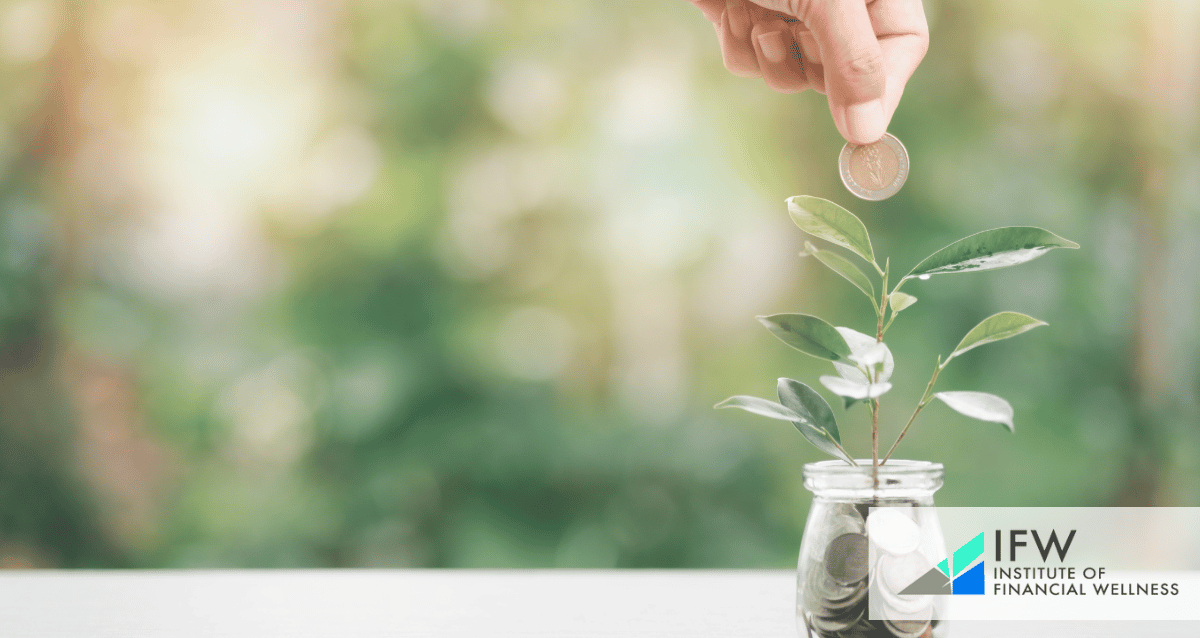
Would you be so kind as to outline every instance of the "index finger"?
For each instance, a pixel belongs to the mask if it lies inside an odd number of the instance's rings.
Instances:
[[[705,17],[711,22],[715,24],[719,23],[722,14],[726,6],[726,0],[686,0],[701,10]]]
[[[867,6],[872,25],[878,37],[883,54],[886,82],[883,98],[886,118],[889,122],[897,107],[906,84],[926,53],[929,45],[928,23],[920,0],[877,0]]]

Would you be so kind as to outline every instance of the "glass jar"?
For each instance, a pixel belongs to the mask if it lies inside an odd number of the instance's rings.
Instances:
[[[809,638],[887,637],[892,638],[945,638],[946,624],[938,622],[945,596],[928,594],[901,595],[915,580],[927,575],[946,558],[945,545],[932,496],[943,484],[943,465],[924,461],[889,460],[873,477],[870,458],[855,467],[838,460],[809,463],[803,468],[804,486],[814,494],[798,559],[797,620],[800,635]]]

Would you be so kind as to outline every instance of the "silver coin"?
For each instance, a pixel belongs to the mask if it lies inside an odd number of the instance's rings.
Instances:
[[[832,540],[827,548],[824,564],[826,570],[833,580],[842,585],[847,586],[854,585],[865,579],[868,574],[868,540],[866,536],[858,533],[845,533]]]
[[[827,617],[845,616],[860,607],[865,607],[868,595],[868,589],[865,584],[857,592],[848,598],[840,599],[827,599],[822,602],[821,606],[813,608],[814,613]]]
[[[847,617],[833,618],[822,617],[815,614],[810,618],[811,625],[820,632],[825,634],[845,631],[858,624],[862,619],[865,612],[865,607],[858,610],[856,614]]]
[[[804,593],[806,602],[811,606],[819,606],[832,602],[836,603],[848,600],[866,590],[867,586],[865,580],[849,585],[843,585],[835,581],[821,565],[816,565],[809,573]]]
[[[884,627],[896,638],[922,638],[931,635],[931,622],[909,621],[901,621],[893,622],[885,620],[883,623]]]
[[[903,144],[891,134],[885,133],[883,137],[875,143],[863,146],[859,146],[849,143],[844,146],[839,157],[839,171],[842,181],[850,192],[864,200],[877,201],[889,198],[897,192],[905,182],[909,173],[909,157]]]
[[[866,523],[868,539],[880,549],[889,554],[898,555],[904,555],[917,549],[921,540],[920,528],[910,515],[911,509],[889,508],[876,508],[870,515]]]
[[[823,506],[822,511],[818,513],[817,518],[826,522],[811,532],[811,543],[807,531],[805,543],[808,555],[817,562],[823,562],[826,549],[830,541],[842,534],[850,532],[864,533],[865,527],[864,519],[859,514],[853,505],[847,504],[829,504]]]
[[[836,638],[875,638],[881,635],[880,631],[872,625],[868,623],[854,626],[845,631],[836,634]]]
[[[826,577],[823,585],[806,587],[803,596],[803,604],[806,609],[822,615],[835,615],[843,613],[848,609],[865,601],[868,593],[868,587],[865,582],[850,588],[843,588]],[[831,584],[833,589],[826,588]]]
[[[930,624],[935,613],[933,601],[929,600],[924,608],[911,611],[903,611],[894,608],[885,601],[870,612],[878,618],[881,617],[884,625],[889,627],[893,634],[898,636],[902,633],[913,633],[918,634],[923,633],[926,627]]]

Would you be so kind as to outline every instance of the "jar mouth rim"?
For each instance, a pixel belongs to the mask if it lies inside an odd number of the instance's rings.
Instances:
[[[828,476],[833,475],[870,475],[872,467],[872,459],[855,459],[859,466],[852,466],[840,460],[829,460],[810,463],[804,465],[803,472],[805,476],[820,475]],[[879,467],[879,476],[894,476],[939,474],[944,471],[944,467],[941,463],[926,461],[891,459],[886,464]]]

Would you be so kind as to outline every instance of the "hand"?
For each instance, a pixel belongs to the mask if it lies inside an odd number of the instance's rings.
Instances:
[[[715,26],[727,70],[743,77],[763,77],[768,86],[779,92],[798,92],[810,88],[827,95],[831,113],[839,131],[846,140],[859,145],[876,142],[885,132],[908,80],[928,48],[928,27],[920,0],[691,0]]]

